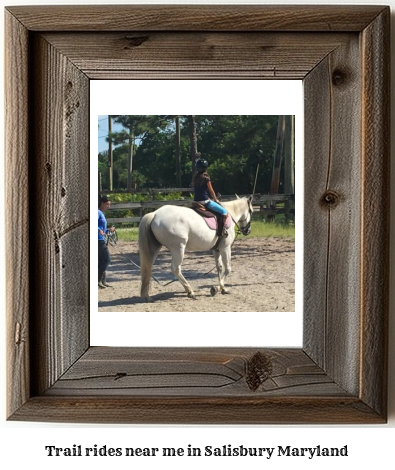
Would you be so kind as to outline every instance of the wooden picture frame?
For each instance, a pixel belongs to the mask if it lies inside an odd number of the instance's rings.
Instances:
[[[385,423],[387,418],[387,348],[389,240],[389,8],[379,6],[70,6],[8,7],[6,11],[6,126],[7,308],[7,412],[8,420],[116,423],[338,423]],[[304,79],[305,117],[304,339],[302,349],[210,348],[129,348],[89,347],[89,83],[92,79]]]

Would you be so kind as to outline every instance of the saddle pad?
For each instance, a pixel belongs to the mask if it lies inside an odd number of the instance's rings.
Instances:
[[[217,230],[217,221],[216,217],[212,217],[208,218],[209,217],[203,217],[204,220],[209,228],[213,230]],[[228,229],[231,225],[231,218],[229,214],[228,215],[225,224],[225,228]]]

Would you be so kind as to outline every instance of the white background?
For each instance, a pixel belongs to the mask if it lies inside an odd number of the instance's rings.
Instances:
[[[303,267],[303,94],[302,81],[296,80],[269,81],[221,80],[216,81],[206,80],[186,81],[182,80],[126,81],[97,80],[90,83],[91,118],[91,160],[95,162],[98,152],[97,123],[98,115],[132,114],[143,115],[147,114],[244,115],[260,114],[273,115],[277,114],[295,115],[296,181],[296,273],[296,312],[251,312],[237,313],[221,312],[211,313],[159,312],[143,313],[119,312],[115,313],[97,312],[98,298],[97,279],[91,275],[91,345],[124,346],[159,346],[168,347],[195,346],[233,346],[300,347],[302,343],[303,306],[302,301],[303,288],[301,275]],[[95,273],[98,261],[96,233],[97,193],[97,166],[91,166],[91,272]],[[187,87],[195,90],[186,102]],[[131,83],[140,93],[131,93]],[[138,292],[129,291],[126,295],[137,296]],[[251,323],[257,326],[251,331]],[[194,309],[192,300],[189,308]]]
[[[146,426],[54,425],[42,423],[14,423],[5,421],[4,371],[5,367],[4,314],[0,326],[2,330],[0,371],[1,377],[0,455],[1,468],[18,467],[48,469],[85,468],[106,469],[110,466],[119,469],[162,467],[172,469],[225,467],[229,469],[251,464],[255,468],[287,468],[291,466],[296,469],[319,468],[323,469],[336,467],[342,469],[363,465],[369,467],[394,468],[393,444],[395,440],[394,333],[394,293],[391,293],[390,336],[390,415],[388,424],[380,426],[177,426]],[[45,446],[71,447],[74,443],[89,447],[106,445],[110,447],[186,447],[190,444],[196,447],[206,446],[239,445],[263,447],[274,447],[278,446],[311,447],[318,445],[330,447],[348,445],[349,457],[333,459],[281,458],[266,459],[214,458],[148,458],[132,459],[109,457],[67,457],[46,457]],[[79,2],[41,1],[31,2],[13,0],[6,4],[23,5],[27,3],[44,4],[95,4],[112,3],[98,0]],[[381,4],[386,2],[346,2],[338,1],[323,2],[304,0],[300,2],[289,2],[270,0],[271,4],[297,3],[308,4],[328,3],[333,4]],[[248,2],[217,1],[192,3],[240,4]],[[4,286],[4,263],[1,263],[1,274],[0,285]],[[138,2],[140,3],[183,3],[166,1]],[[3,83],[1,89],[1,105],[4,110]],[[391,264],[392,272],[395,265],[392,245]],[[2,243],[0,259],[4,260],[4,247]],[[386,3],[395,9],[395,0]],[[6,309],[2,295],[2,313]],[[4,140],[4,131],[1,125],[1,139]],[[260,4],[265,2],[252,1],[248,4]],[[392,136],[395,130],[395,119],[393,119]],[[0,44],[0,54],[3,54],[3,44]],[[117,3],[134,3],[117,0]],[[4,234],[7,227],[2,225]]]

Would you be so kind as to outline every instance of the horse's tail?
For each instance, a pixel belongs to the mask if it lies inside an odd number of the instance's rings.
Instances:
[[[152,212],[145,215],[141,220],[139,226],[139,242],[138,240],[141,272],[141,288],[140,295],[148,301],[149,299],[149,291],[152,272],[152,266],[162,245],[158,241],[154,235],[151,226],[152,221],[156,213]]]

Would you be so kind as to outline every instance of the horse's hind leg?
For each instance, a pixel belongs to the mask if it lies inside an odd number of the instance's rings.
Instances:
[[[183,275],[181,270],[181,266],[183,259],[185,251],[185,245],[181,244],[179,247],[171,249],[172,260],[171,265],[171,272],[175,275],[182,285],[187,293],[189,298],[190,297],[195,299],[196,297],[190,285],[186,280]]]
[[[151,283],[152,273],[152,267],[155,262],[160,250],[159,248],[152,253],[150,259],[147,261],[146,259],[141,265],[141,280],[142,278],[140,294],[142,298],[144,298],[147,302],[151,302],[152,300],[149,294],[150,287]],[[140,258],[141,262],[142,260],[141,256]]]

